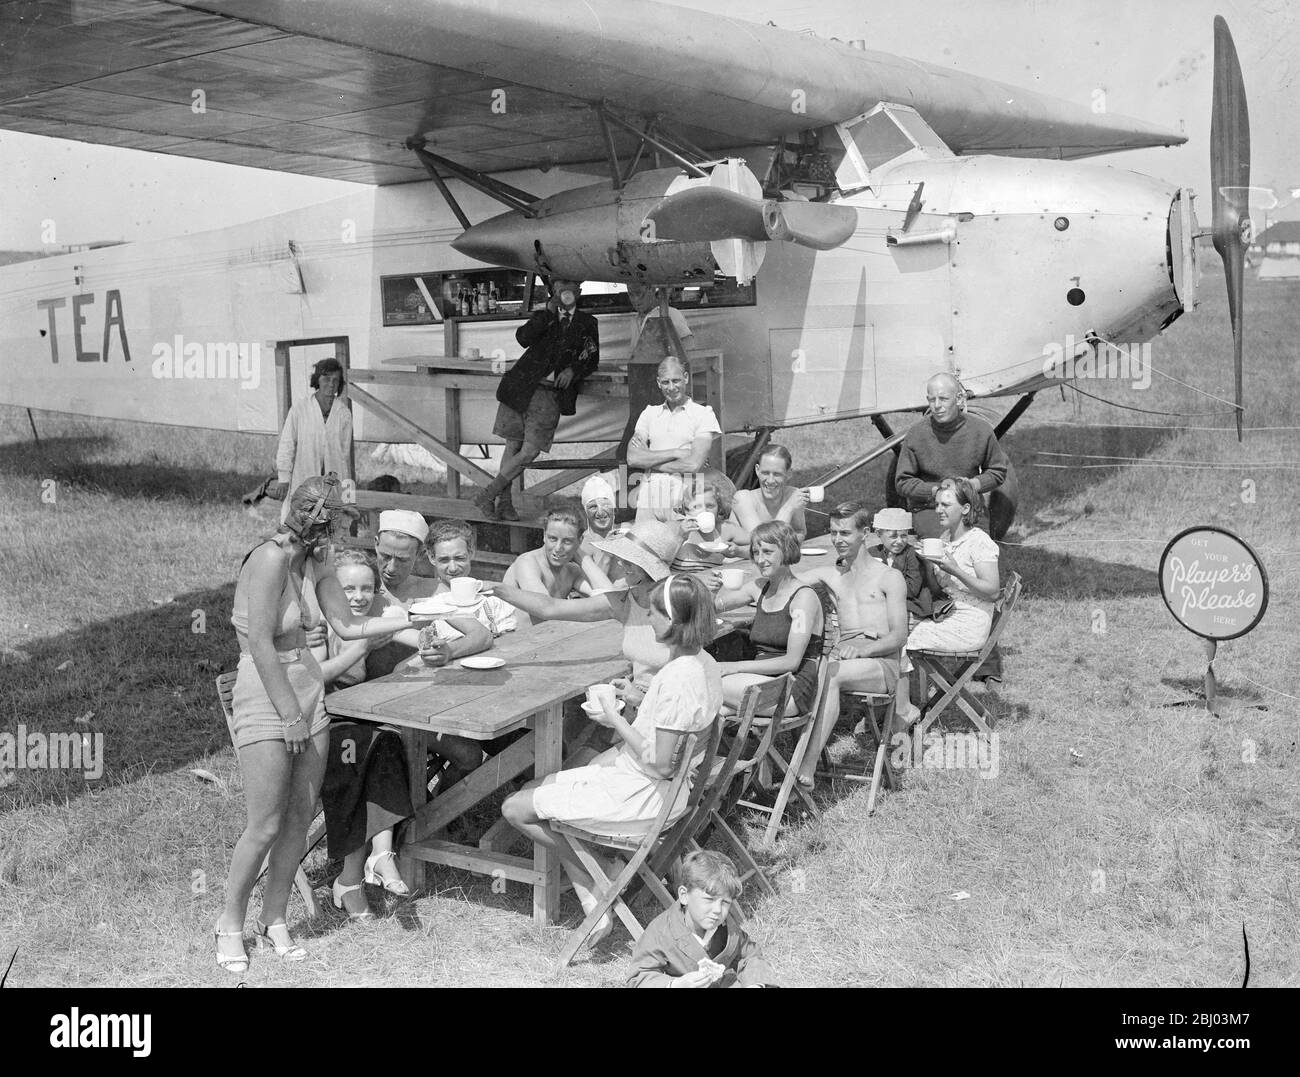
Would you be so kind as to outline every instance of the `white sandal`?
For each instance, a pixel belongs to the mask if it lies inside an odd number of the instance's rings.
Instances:
[[[365,911],[360,913],[354,913],[347,909],[343,900],[345,895],[354,891],[361,891],[364,900],[364,892],[362,883],[348,886],[343,885],[337,877],[333,882],[332,893],[335,907],[346,912],[350,920],[359,921],[374,919],[375,915],[367,904]]]
[[[217,943],[216,960],[217,965],[224,971],[239,974],[246,972],[249,966],[249,960],[245,949],[240,955],[224,955],[219,949],[219,940],[223,938],[240,938],[242,950],[243,930],[223,931],[217,926],[213,931],[214,939]]]
[[[382,852],[376,853],[367,858],[364,864],[364,881],[368,884],[380,886],[389,893],[400,896],[409,896],[410,890],[406,883],[399,878],[395,881],[387,880],[377,871],[376,866],[381,859],[388,857],[396,861],[396,854],[389,850]]]
[[[270,925],[266,925],[259,919],[255,923],[257,941],[259,948],[264,946],[271,947],[279,958],[293,962],[302,961],[309,956],[307,950],[294,942],[289,934],[287,924],[283,921]],[[281,942],[272,937],[270,933],[274,929],[278,929],[283,933],[285,941]]]

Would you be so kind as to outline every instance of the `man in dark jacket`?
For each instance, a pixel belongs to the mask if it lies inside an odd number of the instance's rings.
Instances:
[[[511,484],[540,453],[550,448],[561,415],[574,415],[580,382],[595,370],[599,361],[599,329],[595,317],[577,310],[580,288],[579,282],[556,279],[546,308],[533,313],[527,322],[516,331],[517,342],[527,350],[500,381],[496,395],[499,405],[493,432],[506,441],[498,477],[472,500],[486,516],[512,521],[520,519],[511,502]]]

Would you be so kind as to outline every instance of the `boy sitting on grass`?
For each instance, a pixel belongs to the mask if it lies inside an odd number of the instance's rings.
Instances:
[[[634,949],[628,986],[682,988],[779,986],[759,949],[740,925],[728,920],[731,903],[740,896],[743,886],[731,859],[713,850],[697,850],[684,857],[680,866],[679,907],[664,912],[649,924]]]

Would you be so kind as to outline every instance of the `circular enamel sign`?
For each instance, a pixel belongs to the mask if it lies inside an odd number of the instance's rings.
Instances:
[[[1263,617],[1268,601],[1268,581],[1262,562],[1246,542],[1223,529],[1212,527],[1193,527],[1178,534],[1166,546],[1160,560],[1159,577],[1162,596],[1171,613],[1188,630],[1207,639],[1226,640],[1237,638],[1251,631]]]

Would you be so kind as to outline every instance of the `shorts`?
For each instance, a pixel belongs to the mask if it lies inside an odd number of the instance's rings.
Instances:
[[[232,699],[232,732],[237,749],[263,741],[284,741],[284,725],[266,691],[251,654],[241,652]],[[310,736],[314,737],[328,728],[329,719],[325,711],[323,676],[318,663],[307,647],[277,652],[302,712],[310,724]]]
[[[630,837],[643,836],[651,828],[663,806],[663,796],[671,786],[671,782],[650,777],[633,761],[624,745],[607,750],[594,758],[588,765],[547,775],[533,791],[533,808],[540,819],[564,822],[588,831]],[[689,788],[684,785],[667,819],[670,824],[684,813],[689,799]]]
[[[534,390],[525,415],[504,404],[499,404],[493,430],[494,434],[508,441],[520,442],[541,452],[550,450],[560,418],[558,394],[554,389],[540,386]]]

